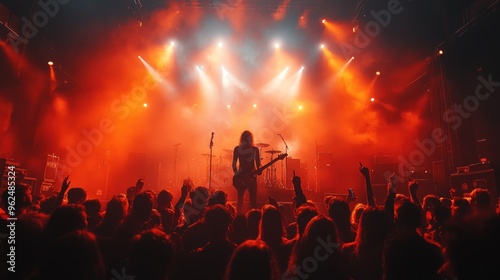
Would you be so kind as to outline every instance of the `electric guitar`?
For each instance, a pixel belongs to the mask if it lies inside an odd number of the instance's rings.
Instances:
[[[255,175],[259,175],[267,168],[276,162],[280,160],[282,160],[287,157],[287,156],[286,152],[285,154],[281,154],[276,158],[270,161],[270,162],[251,172],[240,172],[234,175],[232,180],[233,182],[233,186],[238,190],[246,190],[247,186],[253,179]]]

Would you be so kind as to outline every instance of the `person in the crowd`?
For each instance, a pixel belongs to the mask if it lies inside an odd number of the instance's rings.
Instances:
[[[119,194],[114,196],[106,205],[106,210],[104,214],[102,222],[93,230],[95,234],[100,237],[109,238],[113,237],[117,229],[123,222],[125,218],[128,214],[129,207],[127,197],[123,194]]]
[[[131,242],[130,257],[129,266],[131,275],[137,280],[166,280],[174,257],[174,247],[165,233],[158,228],[153,228],[148,230],[143,231],[134,237]]]
[[[55,280],[65,280],[69,279],[76,280],[105,280],[105,269],[100,250],[99,250],[95,236],[91,233],[83,229],[67,232],[57,237],[50,245],[47,251],[47,255],[43,263],[40,267],[36,280],[44,280],[48,279]],[[73,206],[62,206],[65,207],[75,207]]]
[[[238,246],[231,257],[227,270],[225,280],[276,280],[283,279],[280,274],[278,264],[273,252],[265,242],[258,240],[247,240]]]
[[[361,214],[355,242],[345,243],[342,247],[342,251],[348,258],[349,262],[350,276],[352,280],[371,280],[382,279],[383,272],[382,265],[382,254],[385,241],[393,229],[393,222],[387,212],[374,206],[366,206]]]
[[[67,191],[67,204],[78,204],[83,205],[83,204],[87,199],[87,193],[85,189],[80,187],[74,187],[76,188],[72,188]]]
[[[348,264],[347,260],[340,251],[340,247],[337,241],[337,231],[334,223],[330,218],[320,215],[318,215],[309,222],[303,234],[299,239],[294,247],[286,273],[283,279],[306,279],[315,280],[330,279],[349,280]]]
[[[87,230],[87,219],[85,209],[83,205],[77,204],[67,204],[69,205],[64,205],[54,210],[55,211],[51,214],[46,227],[47,236],[51,239],[56,239],[61,236],[70,232],[77,230]]]
[[[359,225],[359,221],[364,209],[368,206],[367,205],[362,203],[356,203],[354,207],[351,212],[351,217],[350,222],[351,220],[351,225],[356,232],[357,230]]]
[[[159,192],[157,198],[157,203],[156,208],[161,216],[161,222],[164,233],[171,234],[173,230],[173,224],[174,212],[172,204],[173,196],[171,192],[165,189]]]
[[[259,234],[259,228],[260,222],[262,215],[261,211],[258,209],[250,209],[246,214],[247,223],[248,227],[248,238],[254,240],[258,238]]]
[[[356,233],[353,228],[350,221],[351,213],[349,206],[346,200],[340,197],[332,197],[328,202],[328,213],[330,218],[334,221],[337,231],[338,242],[341,244],[355,241]]]
[[[84,202],[83,205],[84,205],[87,216],[87,222],[88,226],[87,227],[89,231],[93,231],[97,225],[101,223],[103,219],[103,215],[101,211],[101,202],[97,199],[92,199]]]
[[[239,245],[248,239],[248,227],[247,223],[246,216],[240,213],[241,214],[237,214],[232,223],[232,229],[229,236],[230,240],[237,245]]]
[[[293,247],[293,243],[291,240],[287,240],[284,236],[284,230],[282,222],[282,217],[277,208],[271,205],[267,204],[262,207],[262,217],[260,223],[259,239],[265,242],[271,249],[274,253],[277,259],[280,268],[280,272],[284,272],[286,270]]]
[[[207,234],[209,238],[207,243],[202,247],[190,252],[188,259],[189,263],[191,264],[187,273],[190,276],[186,279],[204,279],[223,280],[227,265],[237,245],[230,241],[227,236],[232,219],[229,212],[225,206],[218,204],[207,207],[203,220],[207,230]]]
[[[443,258],[440,247],[437,243],[432,243],[424,239],[417,231],[421,226],[422,222],[422,209],[417,205],[409,201],[405,201],[399,204],[395,209],[396,214],[395,219],[395,231],[393,235],[389,237],[383,254],[383,279],[387,280],[398,279],[427,279],[429,280],[438,279],[438,270],[443,264]]]
[[[316,208],[305,204],[296,209],[296,218],[298,230],[298,235],[299,239],[300,237],[304,232],[307,225],[310,221],[311,219],[315,217],[319,214]]]

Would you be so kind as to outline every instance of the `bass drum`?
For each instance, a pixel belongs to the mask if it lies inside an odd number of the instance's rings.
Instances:
[[[232,181],[234,173],[231,167],[229,166],[221,166],[217,171],[217,175],[213,183],[215,188],[228,191],[228,190],[233,188],[232,185]]]

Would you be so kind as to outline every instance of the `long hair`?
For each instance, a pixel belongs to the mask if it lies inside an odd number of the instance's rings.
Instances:
[[[282,222],[282,218],[280,213],[277,208],[268,204],[262,207],[262,217],[260,221],[260,230],[259,239],[264,241],[272,247],[281,244],[284,233]]]
[[[372,255],[374,252],[381,253],[385,241],[392,230],[392,222],[389,216],[385,211],[373,206],[365,207],[361,216],[356,238],[356,246],[355,251],[358,257],[364,257]]]
[[[280,280],[278,263],[273,252],[265,242],[258,240],[248,240],[239,245],[238,247],[234,252],[228,265],[226,280],[253,280],[257,279],[262,280]]]
[[[306,227],[304,234],[300,237],[295,246],[290,257],[287,273],[287,279],[300,279],[296,272],[296,268],[304,265],[308,260],[312,259],[316,260],[316,269],[308,272],[308,279],[312,280],[321,279],[348,279],[347,263],[341,253],[337,243],[337,236],[334,222],[328,217],[319,215],[311,219]],[[318,255],[318,250],[321,250],[321,254],[327,257],[319,261],[314,258]],[[334,246],[328,248],[324,247],[320,244],[330,244]]]
[[[240,144],[246,143],[247,144],[251,146],[254,146],[254,141],[253,134],[248,130],[244,130],[246,131],[243,131],[240,137]]]

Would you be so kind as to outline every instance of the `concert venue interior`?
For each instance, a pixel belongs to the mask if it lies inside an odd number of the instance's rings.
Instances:
[[[236,191],[231,184],[233,151],[243,130],[252,131],[263,165],[285,153],[288,157],[276,161],[258,177],[258,203],[262,205],[270,194],[282,203],[291,202],[293,194],[292,178],[294,173],[302,178],[302,187],[309,198],[321,204],[327,194],[347,195],[349,187],[353,189],[358,202],[366,203],[365,182],[360,170],[360,164],[369,168],[375,199],[383,204],[390,174],[394,174],[398,192],[408,195],[408,180],[419,180],[421,197],[427,194],[450,197],[450,190],[465,196],[477,187],[488,189],[496,203],[500,136],[499,5],[497,0],[436,1],[388,0],[101,0],[1,0],[0,5],[0,156],[3,168],[13,164],[31,187],[34,197],[54,195],[59,191],[64,178],[69,175],[72,187],[84,187],[89,198],[107,202],[114,194],[124,193],[142,177],[146,188],[157,192],[168,188],[177,200],[184,179],[191,178],[195,185],[227,191],[229,201],[236,201]],[[2,191],[8,182],[2,178]]]

